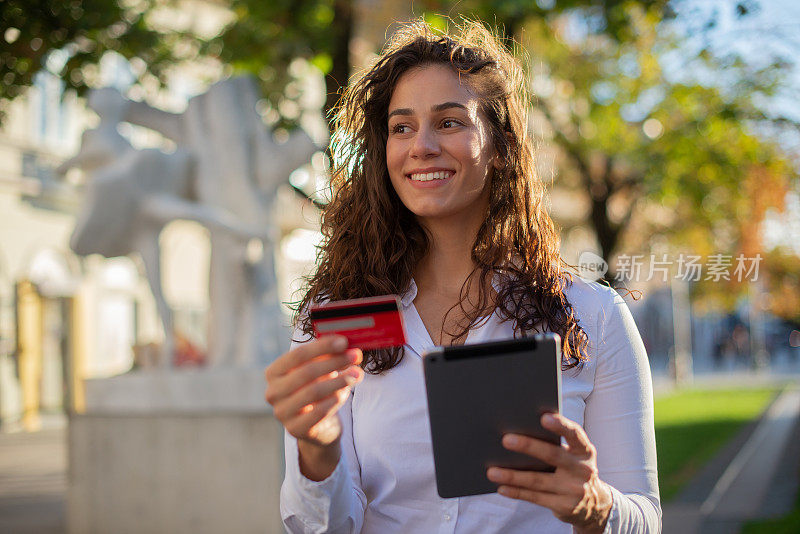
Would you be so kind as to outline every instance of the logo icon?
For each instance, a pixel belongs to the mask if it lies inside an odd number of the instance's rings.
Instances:
[[[603,277],[608,271],[608,264],[603,258],[590,251],[584,251],[579,255],[577,269],[578,267],[578,276],[583,279],[589,281],[596,281]]]

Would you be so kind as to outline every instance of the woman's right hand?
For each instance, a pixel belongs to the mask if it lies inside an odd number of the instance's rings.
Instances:
[[[365,373],[359,366],[363,357],[360,349],[347,349],[347,338],[333,334],[307,342],[284,354],[267,367],[265,374],[267,384],[265,399],[273,408],[273,413],[291,435],[297,438],[301,457],[301,469],[304,475],[313,479],[324,479],[339,461],[339,439],[343,430],[337,412],[348,398],[351,387],[363,379]]]

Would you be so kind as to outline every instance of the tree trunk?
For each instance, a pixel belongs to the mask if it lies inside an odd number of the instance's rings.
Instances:
[[[608,216],[608,197],[605,195],[596,196],[591,194],[591,209],[590,218],[598,240],[602,257],[608,261],[610,255],[616,247],[621,229],[610,220]]]
[[[325,76],[326,90],[326,99],[324,112],[328,120],[329,128],[332,134],[333,118],[329,115],[338,101],[342,89],[347,86],[351,70],[349,47],[352,37],[355,18],[352,0],[334,0],[334,16],[332,24],[333,28],[332,66],[331,71]]]

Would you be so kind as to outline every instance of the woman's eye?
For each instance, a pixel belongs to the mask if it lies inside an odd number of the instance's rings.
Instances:
[[[394,133],[399,134],[408,133],[408,126],[404,124],[397,124],[391,128],[391,132]]]
[[[459,125],[459,122],[455,120],[451,119],[447,119],[443,121],[442,122],[442,127],[445,128],[452,128]]]

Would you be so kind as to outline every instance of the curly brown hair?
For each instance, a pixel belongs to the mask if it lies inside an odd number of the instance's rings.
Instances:
[[[322,243],[315,273],[305,279],[305,296],[294,304],[294,322],[306,335],[314,332],[305,310],[314,302],[403,293],[408,289],[415,267],[428,251],[429,237],[412,212],[401,202],[390,181],[386,160],[388,106],[398,80],[412,68],[439,63],[452,67],[479,97],[482,112],[490,125],[491,137],[503,167],[492,176],[488,211],[473,245],[471,256],[476,266],[461,288],[460,300],[447,314],[459,306],[465,318],[452,340],[462,341],[488,310],[495,309],[502,321],[513,320],[515,337],[529,332],[550,331],[560,334],[562,341],[562,367],[573,368],[586,360],[587,339],[564,292],[573,280],[559,254],[559,236],[545,208],[545,188],[535,171],[533,143],[528,134],[528,108],[530,104],[521,67],[496,37],[479,22],[467,21],[458,27],[458,36],[437,33],[422,21],[406,24],[388,42],[377,62],[346,89],[337,106],[334,137],[331,145],[334,162],[331,184],[331,201],[322,213]],[[365,351],[362,367],[375,375],[395,367],[403,357],[403,347],[377,351]],[[464,305],[474,282],[479,282],[477,305],[466,310]],[[489,294],[492,281],[496,282],[497,296]]]

